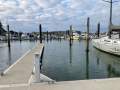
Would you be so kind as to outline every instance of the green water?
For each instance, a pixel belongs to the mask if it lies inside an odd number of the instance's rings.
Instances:
[[[120,58],[112,55],[107,54],[96,49],[92,47],[91,41],[90,40],[89,52],[86,52],[86,41],[83,40],[79,41],[74,41],[72,46],[69,45],[69,41],[64,40],[60,41],[54,40],[53,41],[45,42],[45,48],[43,57],[42,70],[41,68],[42,73],[51,78],[57,81],[64,81],[75,80],[92,79],[108,78],[115,77],[119,77],[120,75]]]

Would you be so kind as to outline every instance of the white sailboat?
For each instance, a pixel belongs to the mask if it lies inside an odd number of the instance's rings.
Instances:
[[[111,6],[109,7],[111,7],[110,10],[110,18],[109,31],[108,36],[96,39],[93,39],[92,42],[93,46],[98,49],[105,52],[116,55],[120,56],[120,26],[116,26],[112,24],[112,5],[113,1],[112,0],[109,2]],[[114,34],[113,36],[111,35],[113,31],[116,32],[118,32],[119,36],[119,38],[115,38],[115,36],[113,39]]]
[[[113,31],[118,33],[118,37],[117,35],[112,35],[100,38],[96,39],[93,39],[92,42],[93,46],[100,50],[107,52],[111,54],[118,55],[120,56],[120,26],[117,26],[111,25],[111,32],[113,32]]]
[[[97,39],[93,39],[92,42],[93,46],[98,49],[108,53],[120,56],[120,40],[118,39],[110,39],[107,37],[102,37],[104,38]]]

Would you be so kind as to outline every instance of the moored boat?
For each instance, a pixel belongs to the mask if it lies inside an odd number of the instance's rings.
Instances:
[[[116,55],[120,56],[120,40],[118,39],[110,39],[107,37],[102,37],[104,38],[97,39],[93,39],[92,42],[93,46],[98,49],[105,52]]]

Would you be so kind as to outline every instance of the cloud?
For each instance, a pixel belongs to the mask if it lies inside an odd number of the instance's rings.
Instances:
[[[38,4],[38,6],[45,9],[48,8],[54,7],[62,1],[63,0],[35,0],[36,4]]]
[[[82,29],[84,31],[86,27],[86,21],[87,17],[90,17],[91,22],[91,26],[93,30],[95,29],[98,22],[101,22],[102,27],[108,27],[109,19],[109,4],[100,0],[0,0],[0,19],[3,21],[7,21],[10,23],[14,21],[17,25],[17,22],[26,22],[27,25],[28,26],[29,26],[27,23],[31,22],[35,22],[37,23],[36,26],[38,23],[42,23],[45,27],[46,24],[46,30],[49,26],[49,30],[58,30],[59,27],[60,29],[61,30],[66,30],[71,24],[75,26],[76,28],[76,29],[80,30]],[[113,23],[116,24],[120,24],[120,12],[119,14],[120,8],[120,2],[113,4]],[[32,25],[30,24],[30,28]]]
[[[12,10],[15,8],[16,3],[12,1],[11,2],[9,1],[5,1],[7,2],[0,1],[0,13],[3,12],[1,13],[6,12]]]
[[[60,10],[58,12],[57,11],[55,15],[60,16],[64,15],[64,11]]]
[[[19,2],[20,6],[18,6],[22,9],[27,9],[28,5],[28,0],[20,0]]]

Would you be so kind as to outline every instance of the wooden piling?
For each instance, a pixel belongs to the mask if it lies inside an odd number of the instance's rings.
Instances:
[[[11,45],[10,42],[10,36],[9,25],[7,25],[8,35],[8,45],[9,49]]]
[[[39,38],[41,44],[42,42],[42,27],[40,23],[39,28],[39,35],[40,37]]]
[[[89,35],[90,23],[90,18],[88,16],[87,21],[87,39],[86,37],[87,44],[86,51],[89,52]]]
[[[48,30],[47,32],[47,42],[48,40]]]
[[[88,16],[87,21],[87,35],[86,42],[87,40],[86,53],[86,78],[89,79],[89,38],[90,40],[89,36],[90,24],[90,18]]]
[[[21,43],[22,40],[22,32],[19,32],[19,39]]]
[[[72,32],[72,25],[70,25],[69,37],[70,39],[70,45],[72,45],[72,35],[73,37]]]
[[[98,23],[98,28],[97,35],[98,39],[100,36],[100,23]]]

